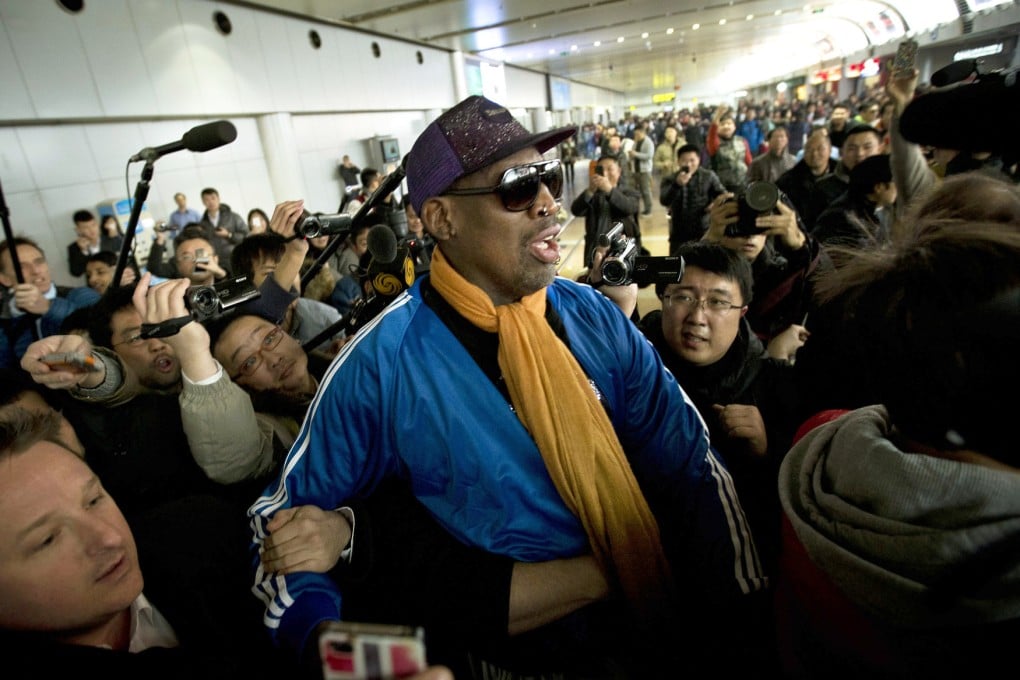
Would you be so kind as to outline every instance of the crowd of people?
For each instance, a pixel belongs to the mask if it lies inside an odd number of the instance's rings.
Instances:
[[[1020,621],[1020,461],[1008,436],[1020,325],[1020,192],[1004,149],[924,149],[903,139],[897,123],[919,90],[916,73],[902,74],[860,101],[709,109],[622,120],[618,126],[528,132],[501,104],[473,95],[429,123],[406,157],[406,194],[372,198],[383,175],[342,162],[349,230],[306,239],[299,227],[309,214],[298,196],[243,217],[205,188],[201,216],[181,193],[143,268],[130,266],[113,282],[123,236],[116,221],[79,210],[66,262],[81,287],[54,286],[43,249],[26,236],[1,245],[0,480],[0,646],[14,667],[126,677],[320,677],[320,637],[336,620],[422,627],[430,666],[415,678],[649,678],[713,672],[793,677],[980,673],[1007,662]],[[637,282],[610,286],[601,276],[606,231],[617,223],[640,254],[641,222],[656,199],[670,214],[669,252],[684,262],[675,279],[655,282],[659,309],[636,315]],[[578,281],[559,276],[560,203],[585,222],[585,272]],[[588,156],[593,170],[576,197],[562,196],[575,163]],[[228,293],[207,313],[195,291]],[[754,187],[775,187],[770,205],[760,209]]]

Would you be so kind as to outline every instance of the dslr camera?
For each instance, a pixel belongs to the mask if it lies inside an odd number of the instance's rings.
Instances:
[[[778,214],[777,205],[781,196],[781,192],[775,184],[767,181],[751,181],[741,193],[730,200],[736,201],[738,208],[738,222],[726,226],[725,236],[750,236],[767,231],[756,226],[756,219],[760,216]]]
[[[602,263],[601,270],[602,279],[607,285],[620,286],[635,283],[640,287],[661,283],[665,284],[679,282],[683,275],[684,263],[683,258],[678,256],[639,256],[636,242],[623,234],[623,223],[617,222],[611,230],[599,236],[598,245],[604,247],[608,245],[609,249]]]
[[[190,312],[193,319],[200,322],[218,315],[227,310],[249,300],[260,296],[260,292],[254,284],[249,275],[242,275],[209,285],[201,286],[191,286],[186,290],[184,298],[185,306]]]

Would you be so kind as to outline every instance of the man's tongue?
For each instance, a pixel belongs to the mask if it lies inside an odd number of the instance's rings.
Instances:
[[[532,242],[529,247],[531,252],[535,258],[544,263],[549,264],[554,264],[559,260],[560,256],[559,243],[553,239]]]

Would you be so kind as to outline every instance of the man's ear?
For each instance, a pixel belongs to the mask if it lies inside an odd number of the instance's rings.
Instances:
[[[450,203],[441,197],[433,197],[426,200],[422,207],[420,217],[424,227],[437,241],[445,241],[455,235],[455,229],[450,218]]]

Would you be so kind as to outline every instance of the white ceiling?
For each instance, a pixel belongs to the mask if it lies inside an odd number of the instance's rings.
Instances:
[[[802,0],[704,0],[668,2],[656,0],[257,0],[247,3],[403,38],[535,70],[626,93],[629,103],[648,102],[652,94],[676,91],[681,98],[733,91],[788,76],[867,48],[897,41],[907,32],[915,33],[958,18],[957,0],[844,0],[837,2],[806,2]]]

